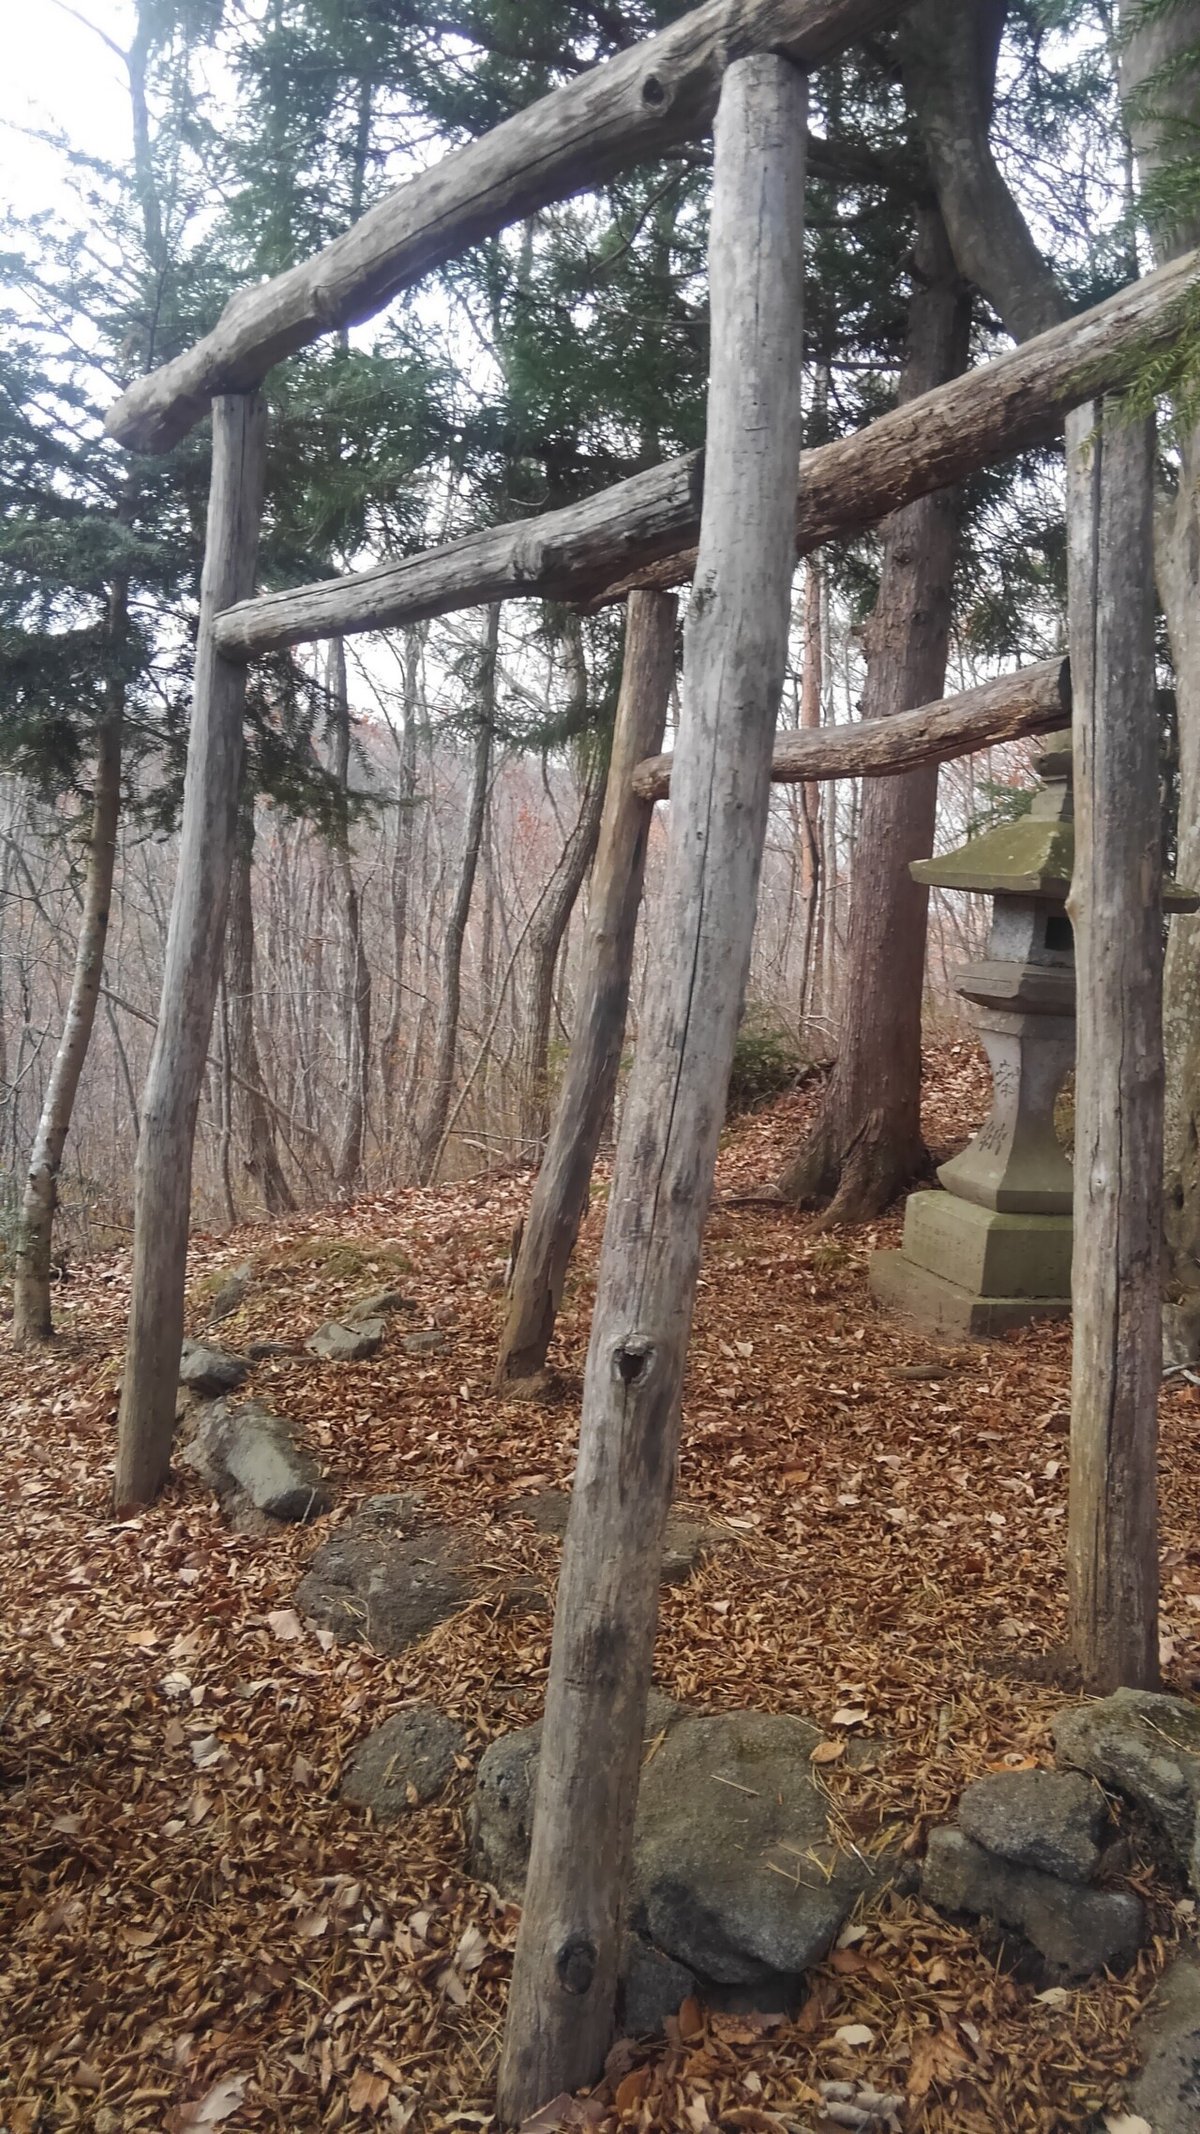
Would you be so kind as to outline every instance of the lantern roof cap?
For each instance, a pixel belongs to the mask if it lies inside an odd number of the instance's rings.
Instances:
[[[1031,814],[996,826],[952,852],[909,864],[913,879],[928,886],[1059,903],[1064,902],[1070,889],[1074,862],[1074,823]],[[1200,895],[1165,877],[1163,883],[1163,908],[1168,912],[1190,912],[1200,909]]]
[[[914,880],[932,886],[1063,902],[1069,890],[1074,858],[1073,824],[1027,815],[997,825],[954,851],[910,864]]]

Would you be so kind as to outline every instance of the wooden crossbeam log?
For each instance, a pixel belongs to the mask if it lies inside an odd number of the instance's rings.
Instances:
[[[213,396],[255,386],[271,366],[334,329],[361,321],[463,250],[546,206],[578,194],[709,129],[727,64],[746,53],[775,51],[809,67],[899,16],[907,0],[709,0],[677,23],[576,78],[389,194],[312,259],[232,298],[214,330],[182,355],[129,387],[109,413],[106,429],[129,448],[150,453],[165,450],[206,415]]]
[[[776,735],[770,778],[780,784],[823,781],[849,777],[894,775],[927,764],[966,755],[994,744],[1060,728],[1071,721],[1070,663],[1055,658],[993,680],[955,696],[880,719],[816,729],[790,730]],[[673,757],[661,755],[641,761],[632,776],[633,791],[644,801],[669,797]]]
[[[1186,294],[1200,272],[1200,254],[1193,251],[1096,306],[950,383],[897,408],[849,437],[800,455],[796,528],[799,553],[861,531],[907,503],[958,481],[985,465],[1055,439],[1065,412],[1102,390],[1119,389],[1139,370],[1148,351],[1169,342],[1180,331]],[[225,656],[245,659],[286,646],[340,634],[407,624],[507,597],[546,597],[594,605],[621,598],[634,586],[672,586],[691,577],[703,490],[703,455],[696,452],[630,478],[568,508],[474,533],[433,551],[241,603],[217,619],[216,640]]]

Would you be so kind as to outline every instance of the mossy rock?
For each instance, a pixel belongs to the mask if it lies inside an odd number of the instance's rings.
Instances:
[[[331,1282],[360,1283],[372,1277],[410,1273],[412,1268],[411,1258],[398,1247],[386,1244],[354,1245],[343,1239],[316,1236],[303,1239],[267,1257],[267,1264],[277,1271],[317,1270]]]

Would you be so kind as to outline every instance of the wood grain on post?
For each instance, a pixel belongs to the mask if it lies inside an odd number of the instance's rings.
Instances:
[[[854,434],[800,455],[795,535],[799,554],[871,527],[889,513],[1005,458],[1058,437],[1064,412],[1096,392],[1120,388],[1142,369],[1148,352],[1173,340],[1182,328],[1185,295],[1200,274],[1200,254],[1192,252],[1088,311],[957,379],[898,407]],[[692,453],[629,478],[567,508],[470,534],[435,550],[248,601],[222,615],[217,626],[219,647],[230,658],[243,658],[332,635],[407,624],[509,597],[542,597],[595,604],[623,598],[634,586],[677,586],[692,577],[703,492],[703,453]]]
[[[259,540],[266,451],[266,405],[261,395],[223,397],[213,405],[213,459],[179,852],[165,956],[161,1006],[143,1100],[135,1169],[134,1232],[130,1312],[121,1400],[114,1499],[117,1510],[152,1501],[167,1477],[173,1435],[183,1328],[193,1142],[221,961],[236,832],[246,673],[217,653],[213,635],[214,613],[252,587]]]
[[[906,0],[709,0],[670,27],[579,76],[398,188],[314,257],[269,281],[236,294],[210,335],[127,390],[110,411],[106,427],[121,443],[140,451],[162,451],[178,440],[206,411],[211,396],[256,385],[271,366],[324,334],[369,317],[402,291],[470,246],[547,206],[575,195],[708,130],[728,60],[756,50],[778,52],[812,65],[899,16]]]
[[[1069,662],[1055,658],[993,680],[958,695],[886,717],[819,729],[793,729],[776,735],[770,773],[773,784],[804,783],[865,776],[889,776],[1036,733],[1051,731],[1069,722],[1071,707]],[[632,781],[634,793],[652,802],[670,797],[673,755],[660,755],[639,763]]]
[[[1068,1571],[1072,1639],[1087,1689],[1154,1686],[1158,1677],[1157,1399],[1160,1384],[1163,1131],[1161,824],[1153,619],[1152,509],[1154,452],[1152,425],[1128,421],[1118,403],[1081,411],[1070,425],[1068,508],[1070,640],[1074,693],[1075,866],[1068,906],[1075,935],[1078,1003],[1074,1172],[1073,1349]]]
[[[701,1244],[750,952],[767,814],[772,740],[785,665],[793,558],[794,470],[799,449],[806,81],[785,59],[764,55],[737,61],[726,74],[717,121],[710,257],[712,348],[708,404],[708,472],[700,555],[686,638],[683,706],[666,872],[642,1025],[612,1183],[584,1387],[579,1453],[559,1586],[525,1910],[518,1940],[498,2096],[501,2118],[518,2121],[553,2094],[597,2077],[612,2035],[619,1948],[656,1618],[662,1538],[676,1467],[681,1393]]]
[[[627,1014],[637,921],[654,800],[635,789],[635,774],[648,752],[661,746],[675,665],[676,599],[666,593],[636,592],[629,595],[622,674],[604,809],[590,889],[581,986],[570,1053],[544,1157],[536,1179],[516,1261],[494,1382],[498,1392],[535,1378],[544,1365],[566,1275],[584,1215],[597,1151],[615,1093]]]

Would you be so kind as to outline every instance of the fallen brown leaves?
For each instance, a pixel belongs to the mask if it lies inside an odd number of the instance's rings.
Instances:
[[[398,1327],[368,1363],[328,1368],[296,1354],[264,1357],[249,1390],[303,1424],[341,1480],[338,1514],[375,1490],[421,1489],[431,1512],[470,1527],[496,1586],[399,1661],[332,1645],[295,1615],[293,1588],[319,1534],[232,1534],[198,1486],[181,1477],[154,1511],[115,1525],[106,1512],[127,1270],[97,1266],[63,1293],[64,1338],[47,1357],[0,1356],[4,1718],[0,1734],[1,2122],[12,2134],[75,2127],[110,2133],[486,2129],[517,1913],[464,1873],[465,1767],[445,1797],[381,1832],[337,1804],[342,1759],[391,1709],[427,1696],[463,1723],[473,1746],[538,1716],[548,1654],[549,1620],[502,1605],[514,1570],[552,1578],[558,1546],[498,1512],[511,1497],[569,1481],[601,1195],[561,1321],[561,1398],[545,1406],[497,1404],[488,1392],[504,1256],[527,1186],[511,1181],[372,1202],[196,1245],[195,1281],[254,1256],[257,1277],[220,1339],[294,1343],[368,1287],[398,1284],[449,1343],[433,1357],[404,1355]],[[710,1225],[686,1401],[681,1497],[728,1530],[733,1544],[663,1599],[657,1678],[685,1699],[799,1712],[823,1728],[814,1762],[842,1838],[867,1850],[891,1831],[913,1852],[971,1776],[1046,1758],[1061,1637],[1068,1338],[1052,1327],[988,1348],[938,1344],[876,1314],[862,1280],[865,1254],[897,1226],[826,1236],[778,1209],[717,1206]],[[1130,1979],[1042,1996],[1000,1973],[975,1939],[896,1896],[851,1926],[796,2020],[683,2009],[665,2049],[621,2048],[604,2085],[544,2125],[756,2134],[887,2124],[879,2099],[925,2134],[1065,2134],[1119,2101],[1132,2021],[1163,1957],[1160,1941]],[[1184,1685],[1200,1664],[1197,1391],[1176,1382],[1164,1399],[1167,1672]],[[813,1097],[805,1092],[727,1136],[721,1186],[735,1195],[769,1182]],[[978,1117],[987,1084],[971,1047],[942,1052],[930,1091],[930,1135],[945,1148]]]

